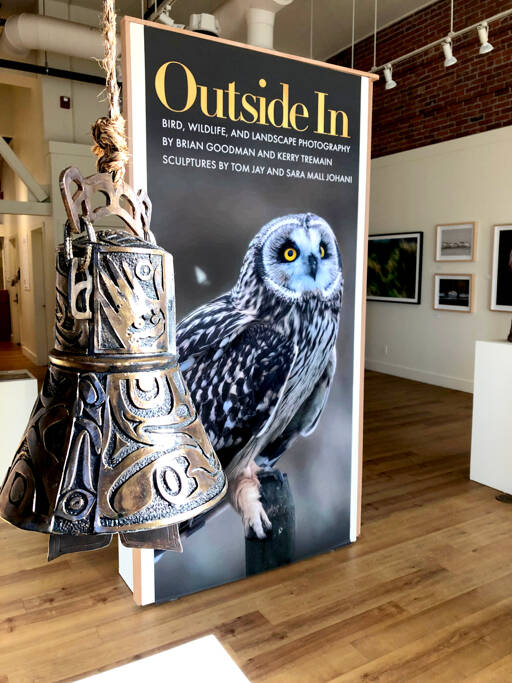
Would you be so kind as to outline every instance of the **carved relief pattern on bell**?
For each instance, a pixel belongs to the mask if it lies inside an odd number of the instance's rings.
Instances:
[[[168,332],[166,326],[166,307],[165,292],[163,284],[165,263],[161,254],[148,255],[144,258],[138,258],[132,252],[108,253],[103,252],[98,254],[98,266],[96,273],[98,294],[95,307],[95,353],[152,353],[168,351]]]
[[[0,493],[0,515],[22,528],[52,533],[78,535],[122,533],[156,529],[188,519],[214,505],[226,491],[226,479],[197,414],[172,351],[174,347],[174,312],[171,256],[155,245],[131,235],[98,231],[93,242],[82,234],[73,242],[73,259],[66,258],[65,249],[59,248],[57,258],[55,351],[50,355],[49,370],[21,444]]]
[[[74,534],[108,533],[152,528],[178,522],[189,517],[192,509],[198,513],[221,494],[225,486],[225,479],[216,456],[211,448],[188,395],[180,394],[173,379],[180,369],[173,367],[148,375],[148,395],[158,392],[151,407],[141,408],[140,373],[76,374],[52,368],[0,496],[0,509],[13,523],[20,522],[23,527],[46,532]],[[160,391],[165,399],[158,403]]]
[[[20,445],[0,491],[0,516],[21,528],[50,533],[49,559],[67,552],[105,547],[113,533],[120,533],[124,544],[135,547],[181,548],[177,524],[214,506],[226,492],[226,479],[197,414],[177,364],[175,353],[175,317],[172,257],[156,245],[149,227],[152,203],[144,192],[135,193],[125,182],[114,186],[108,174],[96,174],[85,179],[77,169],[69,168],[61,175],[61,189],[69,220],[63,245],[57,250],[55,349],[51,354],[47,374]],[[94,219],[113,215],[120,217],[133,233],[93,229]],[[93,208],[92,196],[99,191],[106,197],[106,206]]]
[[[49,532],[53,524],[53,516],[60,480],[67,457],[65,445],[76,393],[76,381],[72,381],[57,369],[50,366],[20,445],[7,475],[0,494],[0,511],[3,517],[12,523],[28,529]]]
[[[60,249],[57,253],[56,266],[56,310],[55,333],[55,348],[63,351],[70,350],[76,351],[81,348],[87,348],[89,332],[88,319],[83,317],[78,318],[73,316],[69,305],[70,295],[73,294],[76,308],[83,312],[88,309],[88,300],[86,296],[86,287],[80,290],[78,297],[73,289],[74,284],[70,267],[66,260],[64,252]],[[80,283],[87,279],[92,282],[90,272],[75,274]]]
[[[177,521],[193,508],[201,507],[222,491],[225,481],[217,459],[207,439],[188,394],[181,394],[178,388],[182,382],[176,382],[174,377],[179,376],[179,368],[175,366],[158,372],[149,372],[141,377],[141,373],[116,373],[109,375],[107,388],[109,409],[103,431],[104,437],[103,466],[99,475],[97,529],[110,530],[116,526],[137,529],[141,523],[158,526],[170,518]]]

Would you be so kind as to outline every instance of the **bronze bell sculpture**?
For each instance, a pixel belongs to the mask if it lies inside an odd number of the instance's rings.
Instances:
[[[172,256],[157,246],[150,230],[151,203],[145,193],[136,193],[123,181],[115,183],[107,172],[84,178],[76,168],[68,168],[61,174],[61,190],[68,217],[65,243],[57,249],[55,348],[50,355],[48,372],[28,425],[0,492],[0,516],[18,527],[50,534],[49,560],[66,553],[106,546],[115,532],[126,546],[181,549],[177,524],[213,507],[226,492],[226,479],[192,403],[176,359],[174,294]],[[118,216],[129,230],[95,230],[94,222],[111,215]],[[93,209],[92,197],[98,192],[106,198],[106,205]]]

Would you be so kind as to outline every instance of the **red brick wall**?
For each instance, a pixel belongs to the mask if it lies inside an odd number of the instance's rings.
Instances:
[[[489,41],[494,47],[494,51],[482,56],[478,51],[480,44],[475,30],[453,40],[453,53],[459,61],[454,65],[445,69],[441,45],[393,67],[393,75],[398,87],[385,91],[383,74],[374,86],[373,131],[372,156],[378,157],[477,133],[512,124],[512,15],[490,24]],[[378,66],[440,38],[448,34],[450,25],[450,0],[441,0],[377,33],[377,62]],[[454,32],[512,7],[512,1],[496,0],[455,0],[454,13]],[[354,68],[369,70],[373,63],[373,35],[355,45]],[[328,61],[350,67],[352,50],[346,49]]]

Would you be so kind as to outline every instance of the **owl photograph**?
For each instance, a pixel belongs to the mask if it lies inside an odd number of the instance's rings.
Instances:
[[[176,356],[189,395],[229,483],[225,498],[214,507],[178,525],[184,552],[154,552],[153,566],[156,601],[164,601],[240,579],[344,546],[356,540],[358,527],[364,329],[366,232],[365,218],[368,91],[361,78],[334,69],[220,43],[147,29],[143,52],[147,81],[132,101],[138,114],[145,102],[144,152],[132,160],[147,182],[153,207],[151,225],[159,244],[172,254],[174,267]],[[223,117],[205,117],[201,102],[212,112],[222,93],[228,97],[228,83],[235,97],[257,92],[269,107],[268,117],[259,124],[240,118],[238,108],[224,110]],[[210,94],[186,108],[188,82],[180,70],[166,68],[165,88],[175,104],[171,112],[155,91],[156,75],[170,61],[186,65],[197,81],[197,92]]]
[[[309,437],[316,429],[327,401],[337,363],[336,348],[343,292],[343,276],[340,249],[332,229],[324,219],[310,212],[277,217],[262,227],[251,241],[244,258],[238,279],[230,291],[203,304],[187,315],[177,326],[177,350],[182,373],[210,440],[228,477],[230,502],[240,516],[245,535],[264,539],[272,526],[260,494],[260,473],[272,470],[286,452],[292,458],[295,439]]]

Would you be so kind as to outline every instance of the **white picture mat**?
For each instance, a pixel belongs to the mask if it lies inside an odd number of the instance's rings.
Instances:
[[[466,222],[468,223],[448,224],[438,224],[436,227],[436,248],[435,261],[475,261],[476,223],[474,222]],[[457,253],[443,255],[442,251],[443,233],[449,232],[458,233],[456,232],[465,233],[469,231],[470,233],[470,254],[455,254]]]
[[[472,283],[473,279],[471,275],[435,274],[434,277],[435,284],[434,289],[434,308],[437,310],[443,310],[459,312],[472,312],[473,304],[473,288]],[[462,280],[469,281],[469,291],[468,306],[452,306],[443,304],[439,304],[439,300],[440,280],[452,280],[457,281]]]
[[[369,238],[369,242],[372,241],[405,238],[416,238],[417,242],[416,263],[415,292],[415,298],[405,298],[383,297],[367,295],[367,300],[376,301],[394,302],[399,303],[417,303],[419,296],[419,287],[421,275],[421,260],[422,256],[421,241],[421,232],[410,232],[406,233],[398,233],[374,236],[370,235]]]
[[[492,274],[491,297],[491,304],[490,306],[491,310],[507,312],[512,312],[512,306],[504,306],[496,304],[497,292],[498,266],[500,233],[504,231],[512,231],[512,225],[496,225],[494,229],[493,256],[492,263]]]

